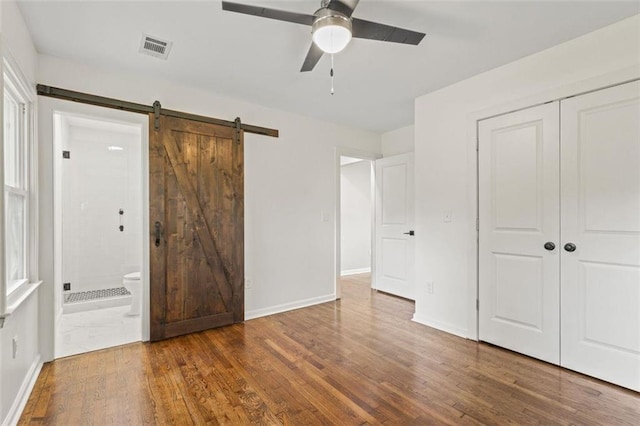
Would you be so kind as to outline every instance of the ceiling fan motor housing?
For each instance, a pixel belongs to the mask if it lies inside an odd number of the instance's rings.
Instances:
[[[314,14],[315,18],[312,27],[313,40],[325,53],[336,53],[344,49],[351,39],[352,35],[352,23],[350,18],[344,14],[340,12],[326,8],[321,8]]]

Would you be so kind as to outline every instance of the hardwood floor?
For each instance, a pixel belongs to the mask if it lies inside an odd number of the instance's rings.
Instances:
[[[472,342],[412,322],[413,302],[369,291],[367,274],[343,279],[343,300],[328,303],[155,343],[138,343],[57,360],[45,365],[24,411],[20,424],[90,425],[117,424],[277,424],[300,425],[325,424],[349,425],[370,424],[567,424],[638,425],[640,418],[640,394],[489,345]]]

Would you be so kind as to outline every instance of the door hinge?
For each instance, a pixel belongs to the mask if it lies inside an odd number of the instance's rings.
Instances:
[[[479,299],[476,299],[476,310],[479,311]]]
[[[154,129],[157,131],[161,130],[160,129],[160,121],[161,107],[161,103],[157,100],[153,103],[154,117]]]
[[[63,149],[62,154],[63,159],[70,159],[70,151],[64,150]]]
[[[476,152],[479,152],[479,135],[476,139]]]
[[[240,117],[236,117],[235,121],[234,119],[235,125],[235,139],[236,143],[240,144],[240,137],[241,127],[242,125]]]

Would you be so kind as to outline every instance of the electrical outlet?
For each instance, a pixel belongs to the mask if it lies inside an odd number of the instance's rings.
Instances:
[[[245,289],[251,289],[253,285],[253,282],[251,278],[246,278],[245,281]]]
[[[433,294],[434,292],[434,282],[430,281],[426,282],[426,292],[429,294]]]
[[[13,337],[12,342],[12,358],[15,359],[17,355],[18,347],[18,337],[17,335]]]
[[[66,291],[70,291],[71,289],[71,283],[64,283],[63,286],[63,290]]]

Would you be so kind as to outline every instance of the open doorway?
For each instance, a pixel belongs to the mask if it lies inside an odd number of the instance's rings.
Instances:
[[[57,358],[142,340],[143,258],[143,216],[143,128],[140,124],[75,113],[55,111],[53,115],[54,153],[54,199],[56,292],[55,357]]]
[[[340,244],[341,250],[340,275],[345,276],[371,273],[372,259],[373,189],[372,161],[345,156],[341,156],[341,210],[340,214],[341,228]]]
[[[336,298],[341,298],[340,278],[355,278],[360,283],[366,283],[370,288],[372,285],[372,273],[375,268],[375,242],[374,238],[375,212],[375,161],[380,155],[349,150],[338,150],[336,157],[337,161],[336,240]]]

